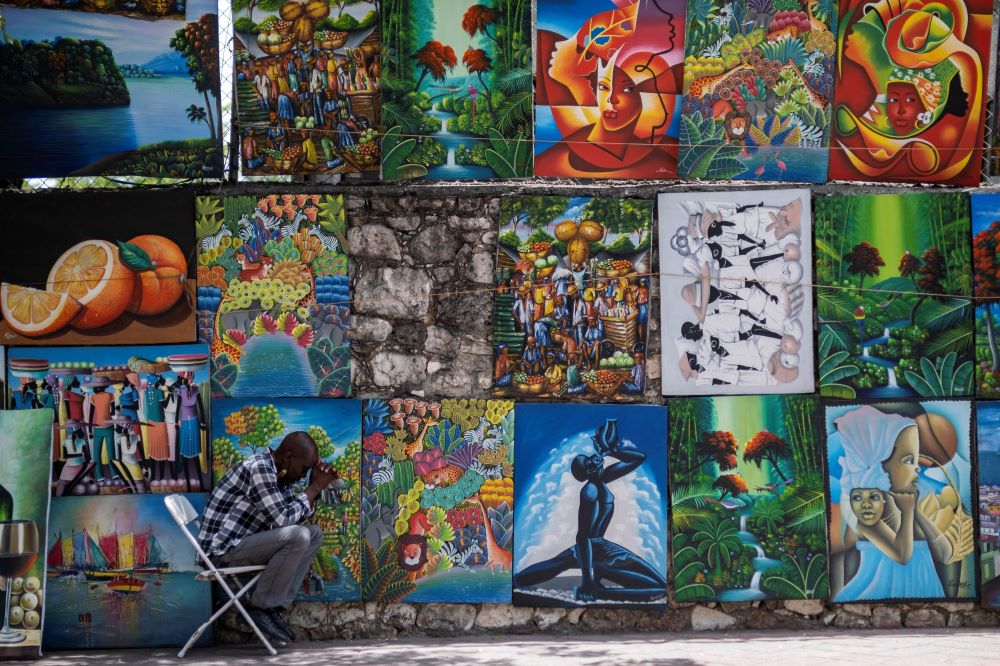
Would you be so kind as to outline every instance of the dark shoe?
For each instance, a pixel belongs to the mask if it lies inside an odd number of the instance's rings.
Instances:
[[[271,641],[275,647],[283,647],[288,644],[284,633],[275,622],[270,612],[266,610],[253,607],[247,607],[246,609],[250,617],[257,626]]]
[[[281,609],[277,608],[272,608],[267,611],[271,616],[277,626],[284,634],[286,640],[290,643],[295,641],[296,637],[294,632],[281,615]]]

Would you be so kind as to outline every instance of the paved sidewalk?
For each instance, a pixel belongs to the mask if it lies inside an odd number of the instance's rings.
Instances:
[[[670,666],[749,665],[780,666],[829,664],[851,666],[866,664],[921,666],[925,664],[994,665],[999,663],[1000,630],[941,630],[918,631],[800,632],[677,633],[665,634],[486,636],[449,639],[416,638],[370,641],[303,642],[281,649],[277,657],[268,657],[262,649],[242,646],[193,650],[184,663],[201,666],[254,663],[299,666],[350,666],[366,664],[385,666],[507,666],[517,664],[569,666],[609,666],[621,664],[665,664]],[[121,664],[156,666],[179,663],[173,650],[124,650],[120,651],[50,653],[43,660],[30,663],[58,666],[89,666]]]

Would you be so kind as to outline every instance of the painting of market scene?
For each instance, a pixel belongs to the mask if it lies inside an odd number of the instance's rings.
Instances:
[[[379,0],[234,0],[234,9],[237,119],[243,175],[289,175],[379,172],[379,146],[376,134],[380,125],[380,75]]]
[[[981,300],[976,301],[975,328],[975,388],[977,397],[995,399],[1000,398],[1000,304],[1000,248],[1000,194],[971,194],[973,244],[973,277],[974,296]]]
[[[43,645],[47,649],[138,648],[181,645],[212,613],[211,587],[197,580],[197,554],[172,519],[161,497],[143,496],[55,498],[51,505],[48,530],[46,609]],[[207,495],[197,493],[184,495],[200,515]],[[211,629],[200,638],[199,645],[211,645]]]
[[[198,245],[198,339],[210,345],[212,367],[211,390],[213,397],[341,397],[350,393],[350,294],[342,195],[288,194],[261,196],[198,197],[195,202]]]
[[[32,8],[64,9],[107,14],[115,14],[149,20],[161,19],[159,18],[181,20],[185,17],[186,0],[4,0],[4,4],[9,4],[17,7]]]
[[[810,397],[789,395],[674,399],[669,402],[669,451],[671,487],[671,537],[675,591],[678,601],[744,602],[771,599],[824,599],[828,592],[826,513],[821,444],[817,417],[818,401]]]
[[[649,286],[652,202],[630,199],[590,198],[558,196],[515,196],[502,199],[494,308],[494,395],[505,397],[579,398],[585,400],[636,401],[645,387],[646,342],[649,317]]]
[[[360,599],[359,519],[361,402],[352,400],[330,400],[314,399],[217,399],[212,402],[213,476],[217,483],[230,469],[249,457],[276,448],[287,434],[300,431],[308,433],[316,443],[320,459],[337,470],[339,478],[319,496],[309,523],[318,526],[324,533],[322,545],[303,581],[297,598],[301,601],[355,601]],[[304,492],[309,479],[305,479],[294,490]]]
[[[514,401],[470,399],[452,399],[435,402],[397,397],[365,400],[362,425],[361,517],[362,545],[362,599],[383,604],[399,602],[447,602],[509,604],[511,600],[511,575],[513,540]]]
[[[219,178],[222,174],[220,87],[216,4],[207,0],[192,0],[187,7],[188,22],[138,20],[110,14],[10,8],[0,10],[3,33],[0,45],[0,97],[5,107],[0,139],[6,154],[19,156],[0,164],[1,177],[122,176],[180,179]]]
[[[382,178],[388,178],[473,179],[528,177],[532,172],[531,0],[387,0],[381,17],[385,66],[382,77],[383,101]]]
[[[919,398],[965,396],[973,395],[975,337],[969,201],[964,193],[947,194],[899,194],[819,197],[815,200],[816,278],[819,322],[819,382],[822,396],[844,399],[865,398]]]

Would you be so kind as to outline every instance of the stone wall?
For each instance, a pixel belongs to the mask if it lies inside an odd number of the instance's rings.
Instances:
[[[489,397],[492,366],[492,288],[501,195],[511,191],[493,186],[424,186],[335,188],[346,195],[355,319],[352,335],[355,397],[412,395],[424,398]],[[382,638],[400,635],[450,635],[487,632],[586,632],[763,629],[983,627],[1000,625],[1000,614],[971,603],[839,605],[816,601],[691,604],[672,603],[664,613],[626,610],[532,609],[495,605],[427,604],[298,603],[289,613],[290,622],[303,638]],[[664,187],[637,185],[585,187],[551,184],[522,186],[524,193],[652,197]],[[646,402],[664,405],[660,390],[658,281],[653,279]],[[241,622],[231,613],[216,634],[222,642],[244,642],[250,637],[239,629]],[[658,267],[654,242],[653,272]],[[886,193],[902,188],[878,188]],[[669,190],[691,189],[672,185]],[[833,191],[827,186],[813,191]]]

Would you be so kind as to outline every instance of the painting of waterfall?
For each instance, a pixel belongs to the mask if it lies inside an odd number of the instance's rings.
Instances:
[[[775,599],[823,599],[828,593],[826,510],[816,398],[789,395],[675,399],[669,401],[669,459],[671,474],[671,539],[676,601],[702,601],[739,602]]]
[[[513,601],[515,606],[538,607],[634,607],[651,609],[664,608],[667,601],[666,519],[667,515],[666,408],[654,406],[624,406],[519,404],[516,408],[516,462],[515,496]]]

